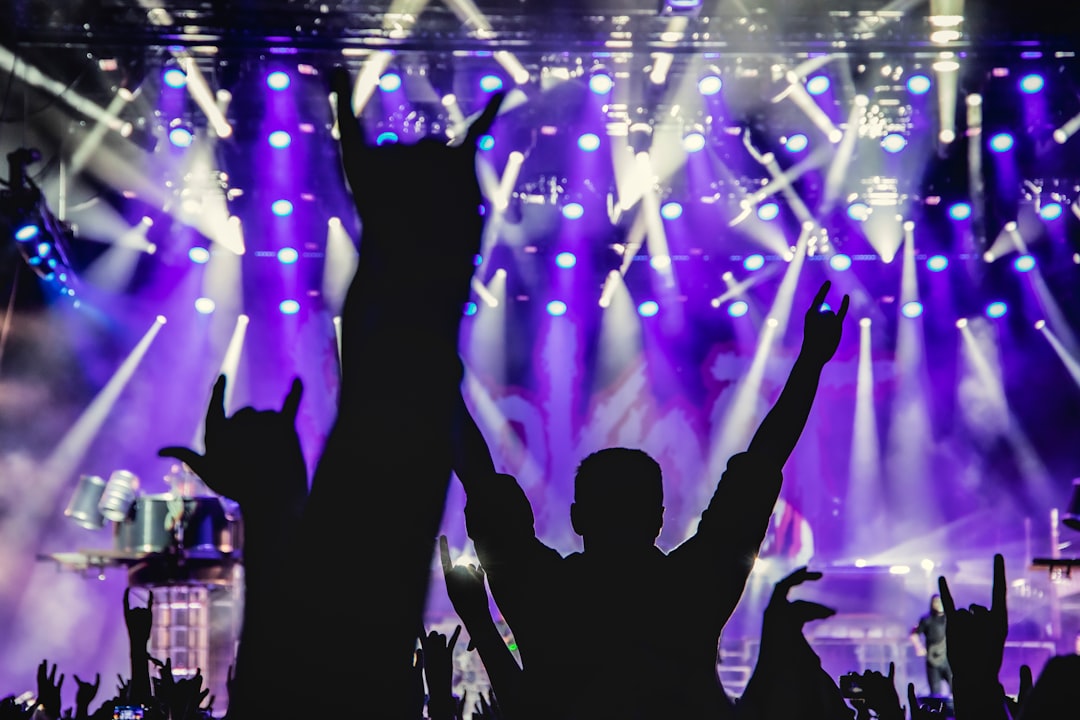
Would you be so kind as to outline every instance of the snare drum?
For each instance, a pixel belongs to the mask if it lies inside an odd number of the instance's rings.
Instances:
[[[168,493],[143,495],[137,498],[125,521],[115,525],[114,539],[117,551],[128,553],[159,553],[174,548],[193,555],[214,556],[233,553],[236,549],[238,531],[235,517],[231,517],[217,496],[209,496],[180,498]]]

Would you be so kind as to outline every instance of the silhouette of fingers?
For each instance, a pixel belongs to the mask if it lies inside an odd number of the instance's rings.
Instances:
[[[839,310],[836,312],[838,320],[842,321],[846,316],[848,309],[850,301],[849,295],[845,294],[842,299]]]
[[[820,312],[822,304],[823,304],[831,286],[831,281],[826,280],[822,285],[815,297],[810,309],[811,312]]]
[[[475,149],[477,141],[490,130],[505,98],[505,93],[499,92],[492,96],[478,118],[469,126],[463,146],[471,150]]]
[[[440,535],[439,541],[441,565],[444,573],[450,572],[453,567],[449,550],[448,541],[446,535]]]
[[[459,623],[452,634],[447,643],[447,648],[450,652],[454,648],[462,630],[462,627]]]
[[[159,449],[158,456],[174,458],[186,465],[197,475],[203,477],[203,464],[204,456],[189,448],[178,446],[170,446]]]
[[[1020,668],[1020,679],[1018,695],[1018,700],[1022,702],[1029,697],[1034,684],[1032,671],[1030,665],[1024,664]]]
[[[130,613],[130,593],[131,589],[130,586],[125,588],[123,596],[123,607],[125,614]]]
[[[281,414],[291,421],[295,421],[303,392],[303,385],[300,378],[294,378],[290,390],[285,399],[281,410]]]
[[[991,611],[1001,628],[1007,627],[1007,587],[1003,555],[999,553],[994,555],[994,564]]]
[[[793,617],[801,624],[815,620],[819,620],[829,618],[836,614],[836,610],[830,607],[811,601],[798,600],[790,603],[790,609]]]
[[[225,375],[221,373],[218,377],[213,387],[211,398],[207,411],[205,421],[206,429],[208,434],[215,432],[224,422],[226,418],[224,403],[226,384],[227,380]]]
[[[946,578],[940,575],[938,580],[939,590],[939,594],[942,601],[944,611],[947,619],[949,619],[956,614],[956,607],[952,596],[949,590]]]

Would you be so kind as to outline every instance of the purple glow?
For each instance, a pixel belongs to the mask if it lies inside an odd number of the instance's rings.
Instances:
[[[660,212],[661,216],[665,219],[670,220],[678,219],[683,214],[683,208],[681,204],[677,202],[672,201],[666,203],[661,207]]]
[[[969,203],[959,202],[950,206],[948,213],[953,220],[959,221],[968,219],[971,215],[972,209]]]
[[[568,269],[573,267],[576,265],[577,259],[573,253],[569,252],[560,252],[556,257],[555,261],[557,266],[564,269]]]
[[[986,316],[990,318],[999,318],[1005,315],[1008,309],[1006,303],[1001,301],[996,301],[987,305],[985,312]]]
[[[1043,88],[1045,83],[1042,76],[1035,73],[1031,73],[1022,77],[1019,82],[1019,87],[1022,92],[1026,94],[1032,94],[1040,92]]]
[[[747,270],[752,271],[757,270],[763,267],[765,262],[764,257],[760,254],[753,254],[746,257],[743,261],[743,267]]]
[[[296,300],[288,299],[282,301],[279,305],[279,309],[282,314],[291,315],[298,313],[300,308],[300,304]]]
[[[948,266],[949,262],[947,257],[943,255],[936,255],[929,257],[926,264],[929,271],[938,272],[945,270]]]
[[[989,141],[989,146],[992,151],[1000,153],[1009,151],[1014,146],[1014,140],[1012,135],[1005,132],[1001,132],[992,136]]]
[[[285,217],[291,215],[294,209],[293,205],[289,200],[283,199],[279,199],[272,204],[271,209],[274,215],[281,217]]]
[[[191,261],[198,264],[204,264],[208,262],[210,258],[210,253],[208,249],[200,246],[197,246],[190,249],[188,254]]]
[[[600,146],[600,139],[595,133],[585,133],[579,136],[577,144],[580,149],[587,152],[591,152],[597,150]]]
[[[266,81],[267,85],[271,90],[280,91],[287,89],[291,83],[291,79],[289,75],[282,71],[274,71],[268,75]]]
[[[584,208],[580,203],[574,202],[569,202],[562,209],[562,214],[566,219],[575,220],[580,219],[584,214]]]
[[[736,300],[728,305],[727,312],[730,317],[741,317],[747,314],[749,307],[745,301],[741,300]]]
[[[289,147],[292,139],[289,133],[285,131],[279,130],[271,133],[268,137],[268,142],[270,146],[276,149],[283,149]]]
[[[1013,263],[1015,269],[1019,272],[1024,273],[1028,272],[1034,269],[1036,265],[1036,262],[1034,257],[1028,254],[1018,256]]]
[[[546,309],[549,314],[553,316],[563,316],[567,311],[567,306],[565,302],[558,300],[554,300],[547,303]]]
[[[293,264],[298,261],[299,254],[297,250],[293,248],[287,247],[280,249],[277,253],[277,258],[281,264]]]

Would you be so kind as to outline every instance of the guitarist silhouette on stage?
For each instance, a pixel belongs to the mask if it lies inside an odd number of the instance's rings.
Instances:
[[[925,663],[930,696],[946,697],[942,689],[942,683],[948,684],[948,695],[952,692],[953,675],[947,658],[946,637],[946,618],[940,595],[934,594],[931,598],[929,613],[920,618],[918,623],[911,631],[910,636],[918,655],[925,658]]]

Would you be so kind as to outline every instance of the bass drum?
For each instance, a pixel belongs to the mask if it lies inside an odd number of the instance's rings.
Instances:
[[[232,554],[238,550],[239,534],[239,518],[235,508],[226,506],[227,501],[215,496],[190,497],[180,498],[167,493],[142,495],[137,498],[124,521],[114,525],[115,548],[118,552],[135,554],[164,552],[175,549],[194,557],[214,557]]]

